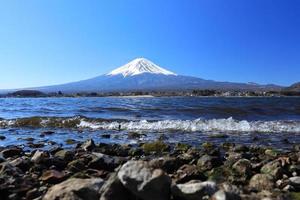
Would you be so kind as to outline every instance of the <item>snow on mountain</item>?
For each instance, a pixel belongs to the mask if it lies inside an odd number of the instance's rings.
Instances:
[[[144,58],[138,58],[114,70],[107,74],[98,76],[93,78],[64,84],[31,88],[27,88],[25,89],[38,90],[44,92],[54,92],[61,91],[65,93],[86,92],[102,92],[147,91],[192,90],[210,89],[225,90],[279,90],[281,87],[273,85],[261,85],[241,83],[221,82],[211,80],[207,80],[195,77],[178,75],[172,72],[162,68],[150,61]],[[10,90],[15,92],[16,90]]]
[[[176,75],[176,74],[172,72],[162,68],[150,61],[144,58],[138,58],[114,70],[107,74],[109,76],[119,75],[123,75],[123,77],[139,75],[139,74],[148,73],[156,74],[169,75]]]

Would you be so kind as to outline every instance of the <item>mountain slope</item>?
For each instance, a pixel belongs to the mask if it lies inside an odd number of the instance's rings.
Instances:
[[[220,82],[187,76],[178,75],[159,66],[144,58],[138,58],[125,65],[118,68],[105,75],[100,76],[86,80],[64,84],[44,87],[32,88],[31,89],[39,90],[43,92],[54,92],[61,91],[66,93],[83,92],[102,92],[125,91],[149,90],[153,91],[170,90],[183,90],[206,89],[231,90],[278,90],[282,87],[274,85],[268,85],[248,84],[242,83]]]

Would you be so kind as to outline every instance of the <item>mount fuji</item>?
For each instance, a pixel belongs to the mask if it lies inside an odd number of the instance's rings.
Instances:
[[[38,90],[44,92],[54,92],[61,91],[65,93],[84,92],[113,92],[136,91],[164,91],[168,90],[177,91],[183,90],[206,89],[231,90],[262,90],[279,89],[281,86],[271,85],[261,85],[250,83],[249,84],[243,83],[220,82],[198,78],[195,77],[178,75],[155,64],[149,60],[144,58],[138,58],[106,74],[89,79],[65,84],[41,87],[33,88],[28,88],[31,89]]]

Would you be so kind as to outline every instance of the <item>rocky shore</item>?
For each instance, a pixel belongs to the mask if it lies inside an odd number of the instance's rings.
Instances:
[[[300,199],[300,145],[287,152],[280,152],[271,148],[252,146],[237,145],[230,143],[225,143],[219,146],[204,142],[200,147],[194,147],[184,144],[169,145],[160,140],[151,143],[141,144],[136,146],[112,144],[96,144],[91,139],[79,144],[74,149],[64,149],[60,147],[54,147],[49,150],[32,149],[26,151],[18,146],[0,147],[0,200],[8,199],[79,200],[164,200],[172,199],[177,200],[194,200],[209,199],[213,200],[264,199]]]

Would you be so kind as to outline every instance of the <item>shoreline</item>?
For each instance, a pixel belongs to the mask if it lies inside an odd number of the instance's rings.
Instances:
[[[17,146],[0,147],[0,196],[4,199],[42,199],[46,200],[63,199],[97,199],[105,200],[112,199],[116,200],[127,199],[160,199],[164,200],[173,199],[215,199],[232,199],[299,199],[300,193],[300,145],[295,145],[291,151],[281,152],[275,149],[265,147],[241,145],[226,142],[218,146],[205,142],[196,148],[179,142],[173,147],[161,140],[145,143],[141,143],[136,146],[100,143],[96,144],[92,139],[78,144],[75,148],[69,149],[54,145],[51,150],[40,150],[36,148],[29,151]],[[78,191],[88,191],[82,195]],[[194,194],[198,197],[191,198]]]

